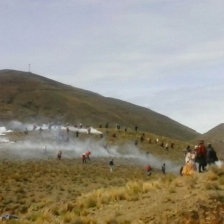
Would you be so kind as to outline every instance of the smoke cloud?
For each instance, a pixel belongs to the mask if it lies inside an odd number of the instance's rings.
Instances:
[[[84,139],[74,136],[77,131],[86,135],[89,131],[85,128],[74,127],[70,127],[68,132],[67,127],[52,125],[49,130],[49,125],[42,125],[40,126],[28,124],[24,124],[20,122],[13,121],[8,124],[6,129],[4,126],[4,133],[8,132],[7,128],[10,128],[14,131],[21,131],[28,130],[27,136],[24,133],[24,138],[14,143],[12,142],[6,144],[0,144],[1,157],[7,159],[17,159],[21,160],[28,159],[40,159],[47,160],[56,158],[59,151],[62,151],[62,158],[73,159],[81,158],[82,154],[91,151],[91,158],[95,159],[99,158],[103,158],[108,162],[111,158],[115,158],[115,164],[123,164],[136,166],[144,166],[149,165],[156,169],[161,169],[162,164],[166,163],[167,171],[177,173],[180,167],[170,161],[164,161],[152,155],[141,152],[135,145],[128,144],[121,146],[108,146],[105,139],[89,135],[89,137]],[[98,130],[91,128],[91,133],[96,135],[101,134]]]

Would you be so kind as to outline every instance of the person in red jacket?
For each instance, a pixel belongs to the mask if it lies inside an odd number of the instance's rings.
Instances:
[[[151,171],[152,169],[150,165],[148,165],[147,164],[146,169],[147,176],[150,176],[151,175]]]
[[[205,168],[207,164],[206,161],[207,151],[203,141],[202,139],[196,149],[196,161],[199,165],[199,172],[205,171]]]
[[[88,151],[85,153],[86,159],[90,160],[90,157],[91,153],[92,152]]]

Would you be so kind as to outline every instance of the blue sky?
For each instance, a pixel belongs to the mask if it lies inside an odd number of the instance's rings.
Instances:
[[[32,72],[81,88],[87,89],[104,95],[121,99],[147,107],[170,117],[200,132],[204,132],[224,121],[224,105],[222,101],[224,97],[224,0],[93,0],[1,0],[0,5],[0,69],[11,68],[9,69],[27,70],[30,63]]]

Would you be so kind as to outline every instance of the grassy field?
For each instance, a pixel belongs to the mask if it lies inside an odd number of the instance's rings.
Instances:
[[[79,160],[45,161],[38,161],[2,161],[0,164],[1,182],[0,189],[0,213],[3,214],[9,213],[18,215],[21,220],[15,222],[11,221],[7,223],[35,223],[39,224],[44,223],[69,223],[73,224],[88,223],[153,223],[157,224],[162,223],[193,223],[203,223],[214,224],[223,223],[224,203],[224,169],[212,168],[209,172],[200,175],[196,174],[192,177],[180,177],[170,174],[165,176],[159,173],[153,173],[152,176],[147,176],[142,168],[136,167],[120,166],[115,169],[113,173],[110,172],[106,162],[102,161],[91,161],[91,163],[82,165]]]
[[[19,221],[5,221],[1,223],[42,224],[67,224],[149,224],[220,224],[224,223],[224,168],[211,167],[209,171],[200,175],[196,173],[191,177],[181,177],[171,173],[163,175],[160,170],[153,169],[151,176],[147,176],[144,168],[145,164],[135,165],[115,157],[115,170],[110,172],[108,164],[110,158],[98,157],[93,158],[83,165],[80,158],[56,160],[56,151],[54,157],[47,159],[10,159],[7,155],[8,151],[2,149],[0,153],[1,157],[0,162],[0,216],[9,213],[19,216]],[[139,140],[144,133],[111,129],[100,129],[104,135],[104,139],[108,147],[128,145],[133,145],[138,139],[138,146],[143,155],[149,153],[163,160],[169,159],[174,162],[183,163],[184,157],[184,150],[189,143],[179,141],[145,132],[143,141]],[[44,139],[38,132],[31,132],[27,135],[21,132],[8,134],[9,138],[17,143],[39,138]],[[80,134],[79,140],[84,142],[89,138],[97,142],[102,140],[100,136]],[[175,143],[174,149],[166,149],[160,146],[160,142],[169,143]],[[159,143],[154,142],[158,137]],[[74,141],[76,137],[72,135]]]

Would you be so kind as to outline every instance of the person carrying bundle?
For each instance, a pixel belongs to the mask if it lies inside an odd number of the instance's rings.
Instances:
[[[191,147],[187,147],[187,150],[185,158],[185,165],[182,167],[181,167],[180,171],[180,175],[192,176],[196,171],[197,170],[195,162],[196,155],[195,151],[193,151],[189,148]]]

